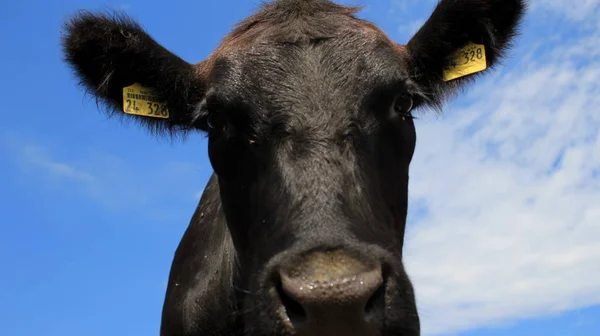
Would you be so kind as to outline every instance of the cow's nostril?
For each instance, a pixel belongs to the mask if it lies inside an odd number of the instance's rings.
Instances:
[[[306,321],[307,316],[305,311],[301,304],[289,295],[284,290],[280,281],[277,286],[277,289],[279,297],[288,317],[293,324],[298,324]]]
[[[385,279],[382,284],[377,288],[371,297],[370,297],[365,306],[365,314],[370,315],[380,313],[384,310],[385,306]]]

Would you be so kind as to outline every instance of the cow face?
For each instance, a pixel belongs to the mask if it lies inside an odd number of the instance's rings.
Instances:
[[[273,2],[238,25],[208,59],[196,65],[188,64],[156,43],[137,24],[126,18],[82,13],[69,23],[64,43],[66,55],[82,82],[115,113],[122,109],[123,88],[136,82],[148,87],[169,107],[169,118],[135,117],[153,130],[173,133],[198,130],[208,133],[209,157],[218,179],[221,204],[236,253],[237,272],[234,280],[241,335],[419,335],[419,322],[412,286],[401,264],[407,206],[409,167],[416,143],[413,109],[439,106],[464,83],[475,76],[473,72],[449,79],[446,72],[458,61],[454,53],[472,42],[478,46],[473,55],[466,52],[467,63],[484,57],[484,69],[495,65],[513,36],[523,10],[523,1],[442,0],[430,18],[406,46],[391,42],[377,27],[354,16],[355,10],[323,0],[282,0]]]
[[[386,315],[386,303],[395,307],[393,321],[414,333],[419,329],[411,286],[402,267],[401,258],[407,203],[408,171],[416,140],[411,108],[422,101],[418,88],[408,75],[408,67],[399,47],[391,43],[376,29],[343,13],[322,13],[300,22],[283,20],[265,27],[257,24],[240,27],[239,42],[233,40],[226,51],[216,55],[207,93],[197,113],[206,116],[209,135],[209,156],[218,176],[223,205],[241,267],[238,285],[257,295],[241,296],[246,321],[262,320],[264,330],[275,330],[279,327],[316,332],[312,329],[318,327],[325,332],[348,334],[353,330],[361,330],[359,334],[371,333],[378,329]],[[340,291],[334,295],[323,294],[336,285]],[[365,323],[345,323],[346,319]]]

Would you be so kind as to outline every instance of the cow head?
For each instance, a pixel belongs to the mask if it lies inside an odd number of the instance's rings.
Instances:
[[[191,65],[158,44],[129,17],[81,13],[68,22],[64,46],[66,58],[84,85],[113,112],[135,119],[153,131],[173,134],[197,130],[208,134],[209,157],[218,179],[220,198],[239,267],[235,281],[240,319],[244,335],[419,335],[419,322],[412,286],[402,264],[410,164],[416,140],[413,110],[429,107],[438,108],[463,85],[496,64],[510,44],[524,9],[524,0],[442,0],[426,23],[406,45],[396,44],[372,24],[355,17],[356,8],[343,7],[326,0],[280,0],[265,5],[259,12],[240,23],[222,42],[219,48],[204,61]],[[168,113],[159,118],[122,113],[124,88],[136,83],[150,89],[159,102],[164,102]],[[463,62],[473,64],[473,70],[456,75]]]

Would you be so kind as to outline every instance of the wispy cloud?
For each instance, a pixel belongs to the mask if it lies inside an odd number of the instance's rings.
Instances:
[[[43,169],[45,171],[50,175],[57,177],[76,180],[86,184],[93,184],[98,182],[96,178],[90,174],[66,163],[55,161],[49,157],[49,153],[45,148],[38,146],[25,144],[21,149],[22,158],[28,163]]]
[[[587,18],[600,17],[600,1],[583,1],[576,3],[563,1],[533,0],[534,15],[553,15],[565,25],[563,30],[553,30],[553,34],[526,32],[521,44],[513,54],[519,62],[504,74],[497,72],[470,88],[466,96],[447,110],[445,116],[439,119],[424,115],[418,123],[418,146],[411,173],[410,225],[406,244],[406,265],[415,285],[425,335],[444,334],[480,327],[514,322],[525,318],[545,316],[600,303],[600,244],[600,109],[600,24],[595,20],[582,21]]]
[[[199,165],[182,161],[174,161],[162,162],[151,169],[145,164],[92,149],[79,148],[75,151],[68,152],[56,146],[47,144],[15,133],[8,133],[2,135],[2,143],[9,154],[9,161],[16,165],[19,171],[36,185],[41,184],[58,192],[67,192],[84,196],[98,203],[102,206],[114,210],[147,209],[139,213],[152,214],[164,217],[175,205],[189,202],[197,187],[186,182],[200,183],[201,173],[207,174]]]

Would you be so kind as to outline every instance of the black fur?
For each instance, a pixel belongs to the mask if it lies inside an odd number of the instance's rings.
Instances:
[[[62,42],[65,60],[72,68],[84,87],[107,107],[107,112],[111,115],[125,116],[136,120],[158,134],[166,132],[172,134],[190,129],[196,104],[200,101],[204,93],[205,86],[194,67],[164,48],[148,35],[137,22],[122,14],[99,14],[83,11],[71,19],[64,27],[65,33]],[[170,118],[166,120],[128,115],[122,112],[123,88],[136,82],[154,89],[161,100],[167,102],[170,112]]]
[[[449,54],[469,41],[486,44],[489,68],[497,65],[514,39],[526,1],[508,0],[442,0],[427,23],[406,46],[397,45],[370,24],[354,17],[357,8],[339,6],[327,0],[281,0],[264,4],[258,12],[237,25],[209,59],[192,66],[159,45],[132,20],[120,15],[81,13],[68,23],[63,41],[65,58],[85,87],[109,107],[109,111],[120,114],[123,87],[137,81],[156,90],[168,104],[172,117],[168,120],[133,117],[152,130],[175,133],[196,128],[208,133],[209,158],[215,171],[175,254],[164,304],[161,329],[161,336],[274,335],[292,334],[275,313],[282,303],[273,297],[277,270],[311,251],[341,249],[367,263],[381,262],[386,271],[384,295],[373,304],[381,309],[373,318],[383,335],[417,336],[421,332],[412,284],[401,263],[408,201],[408,173],[416,142],[416,132],[410,111],[402,110],[413,102],[438,108],[459,88],[477,74],[443,83],[442,70]]]
[[[519,31],[519,25],[526,9],[526,2],[521,0],[444,0],[439,2],[433,13],[426,22],[407,44],[409,58],[412,64],[413,75],[415,80],[421,87],[426,103],[440,109],[445,101],[452,96],[464,85],[498,65],[504,54],[510,47]],[[488,70],[447,82],[442,81],[442,70],[447,63],[447,59],[451,53],[467,44],[469,42],[485,45]]]

